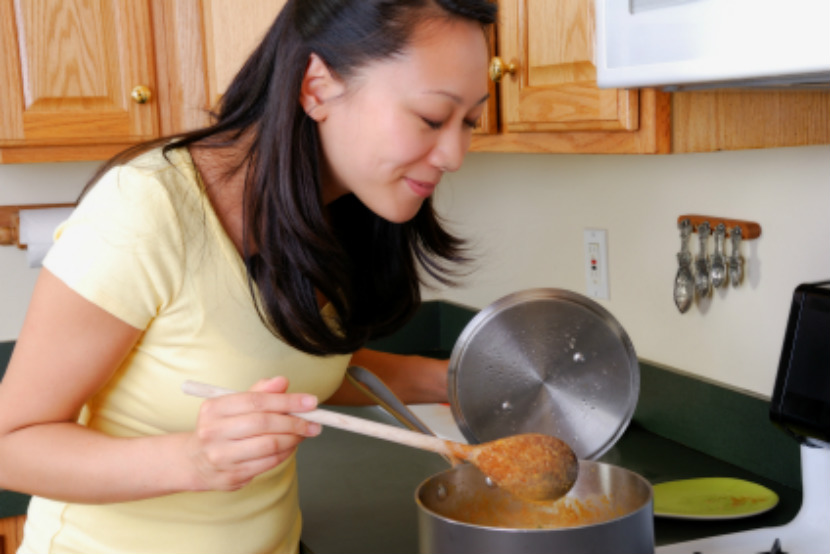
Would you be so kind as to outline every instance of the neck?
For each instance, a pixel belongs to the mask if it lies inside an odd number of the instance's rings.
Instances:
[[[235,169],[239,159],[239,148],[229,147],[207,147],[195,145],[189,148],[190,154],[204,187],[205,193],[226,233],[240,254],[243,254],[244,204],[244,191],[247,162]]]

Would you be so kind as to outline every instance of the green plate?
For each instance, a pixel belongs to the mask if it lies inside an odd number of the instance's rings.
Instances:
[[[759,514],[770,510],[777,505],[779,499],[776,493],[758,484],[733,478],[700,478],[661,483],[653,486],[654,498],[654,515],[659,516],[686,519],[729,519],[746,517]]]

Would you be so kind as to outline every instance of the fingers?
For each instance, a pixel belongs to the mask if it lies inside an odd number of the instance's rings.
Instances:
[[[265,406],[261,406],[257,404],[268,404],[266,400],[241,398],[231,404],[210,400],[203,403],[200,413],[197,431],[202,439],[207,441],[228,440],[240,440],[265,435],[294,435],[300,438],[317,436],[321,430],[320,425],[279,411],[270,410]]]
[[[277,377],[273,379],[259,381],[248,391],[215,398],[203,403],[203,407],[213,410],[218,414],[229,416],[253,412],[269,412],[278,413],[305,412],[316,408],[318,401],[314,395],[299,393],[285,393],[289,382],[283,377]]]
[[[200,472],[211,482],[215,482],[221,488],[242,486],[255,476],[274,467],[289,457],[305,437],[292,434],[271,434],[269,435],[260,435],[231,440],[200,436],[197,460]]]
[[[295,393],[287,394],[288,382],[284,377],[257,382],[249,391],[206,400],[202,405],[196,430],[193,434],[191,459],[195,461],[198,474],[206,489],[233,490],[242,486],[259,474],[274,467],[289,457],[304,438],[319,435],[322,426],[290,415],[291,412],[305,412],[317,407],[317,398],[312,395]]]
[[[262,392],[283,393],[287,391],[288,385],[288,379],[282,376],[278,376],[270,379],[263,379],[257,382],[250,390],[257,392]]]

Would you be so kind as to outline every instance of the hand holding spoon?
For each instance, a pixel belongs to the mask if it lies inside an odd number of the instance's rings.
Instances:
[[[564,496],[572,487],[578,475],[578,461],[575,454],[566,443],[554,437],[540,434],[521,434],[477,445],[468,445],[322,409],[317,409],[307,412],[297,412],[290,415],[328,426],[458,458],[473,463],[499,487],[523,499],[538,501],[552,501]],[[186,380],[181,389],[187,394],[204,398],[211,398],[237,392],[210,385]]]

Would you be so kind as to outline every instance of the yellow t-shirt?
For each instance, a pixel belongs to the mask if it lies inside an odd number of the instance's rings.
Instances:
[[[145,330],[139,342],[104,388],[87,403],[83,424],[105,433],[123,438],[193,430],[201,400],[184,395],[179,388],[184,380],[192,379],[243,391],[260,379],[280,375],[290,379],[290,392],[308,392],[326,400],[341,383],[349,356],[316,357],[297,351],[272,335],[257,316],[249,291],[243,261],[222,227],[207,198],[203,194],[191,159],[186,149],[173,150],[165,160],[159,148],[107,173],[83,200],[67,222],[57,229],[55,244],[44,261],[44,266],[85,298],[134,327]],[[85,505],[32,498],[21,554],[74,553],[116,554],[131,553],[197,554],[292,553],[298,550],[301,522],[299,511],[295,461],[294,457],[235,492],[181,493],[152,499],[104,505]]]

